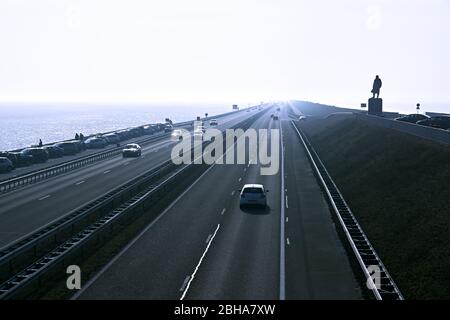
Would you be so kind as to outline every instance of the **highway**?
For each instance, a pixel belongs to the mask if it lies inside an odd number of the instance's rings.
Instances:
[[[168,138],[161,140],[143,146],[141,158],[124,158],[117,156],[87,166],[19,189],[0,196],[0,248],[4,247],[38,229],[99,197],[116,187],[128,181],[141,173],[154,167],[170,158],[171,146],[175,143]],[[244,112],[232,113],[219,119],[219,128],[227,128],[254,114],[254,112]]]
[[[290,123],[287,113],[284,109],[279,121],[271,119],[269,112],[254,122],[252,128],[278,129],[282,126],[282,146],[280,171],[276,175],[260,176],[260,164],[213,165],[186,190],[152,223],[137,236],[72,298],[77,299],[361,299],[362,295],[346,253],[336,231],[329,208],[302,147]],[[262,183],[268,191],[268,207],[264,209],[240,209],[239,204],[239,191],[245,183]]]

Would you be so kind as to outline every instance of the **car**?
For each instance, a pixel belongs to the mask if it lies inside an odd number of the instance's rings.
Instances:
[[[183,139],[183,135],[182,130],[177,130],[179,129],[175,130],[174,130],[171,135],[171,139],[176,141],[177,140],[181,140]]]
[[[413,123],[415,124],[419,121],[428,119],[431,118],[427,116],[422,114],[410,114],[408,115],[396,118],[395,119],[396,121],[400,121],[404,122]]]
[[[149,135],[151,135],[155,133],[156,132],[155,128],[151,125],[145,125],[144,127],[143,125],[144,134]]]
[[[138,144],[134,143],[130,144],[127,144],[122,151],[122,154],[124,158],[129,157],[140,157],[142,153],[141,148]]]
[[[435,116],[437,117],[432,117],[428,119],[419,121],[418,120],[417,124],[424,126],[432,127],[446,130],[450,128],[450,116]]]
[[[273,118],[273,120],[279,120],[279,116],[278,115],[274,115]]]
[[[15,157],[16,161],[15,164],[13,161],[13,163],[16,167],[20,167],[27,166],[33,164],[33,158],[31,155],[27,155],[23,154],[20,152],[8,152],[11,154]]]
[[[135,127],[137,128],[130,128],[126,130],[131,134],[129,135],[133,138],[134,138],[142,136],[144,133],[144,132],[143,128],[139,127]]]
[[[14,168],[14,166],[11,160],[5,157],[0,157],[0,173],[7,173],[13,170]]]
[[[44,148],[40,147],[36,148],[27,148],[21,151],[21,154],[27,156],[31,156],[32,158],[32,163],[42,163],[46,162],[49,158],[49,156],[47,152]]]
[[[100,137],[104,139],[109,143],[112,144],[116,144],[120,142],[121,140],[121,139],[118,134],[113,133],[109,133],[104,135]]]
[[[63,156],[64,155],[64,151],[62,148],[52,145],[54,146],[46,146],[42,148],[47,151],[49,158],[59,158]]]
[[[4,157],[9,159],[12,163],[14,167],[18,166],[18,158],[17,154],[12,153],[7,151],[4,151],[0,152],[0,157]]]
[[[165,124],[164,128],[164,132],[171,132],[173,129],[173,125],[169,124]]]
[[[80,152],[79,147],[78,145],[72,142],[68,141],[64,142],[60,142],[53,145],[54,146],[61,148],[63,150],[63,154],[66,155],[74,155]]]
[[[217,119],[211,119],[210,122],[210,126],[217,126],[218,124],[218,123]]]
[[[256,206],[267,207],[267,198],[266,194],[269,190],[266,190],[262,184],[245,184],[240,192],[240,207],[249,206]]]
[[[87,139],[85,142],[86,147],[89,149],[97,149],[106,147],[108,144],[108,142],[103,138],[97,137],[94,137]]]

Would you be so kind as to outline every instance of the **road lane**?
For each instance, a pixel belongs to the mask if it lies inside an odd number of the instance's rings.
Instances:
[[[279,299],[280,249],[280,174],[265,176],[260,175],[260,165],[250,165],[247,170],[242,172],[241,179],[237,181],[240,190],[244,184],[254,183],[263,184],[269,191],[267,199],[268,208],[264,209],[258,208],[247,208],[241,209],[239,205],[239,192],[235,193],[226,208],[227,212],[221,224],[221,229],[214,241],[187,294],[185,299],[236,299],[240,300],[251,299]],[[268,116],[262,128],[278,128],[278,121],[273,121]]]
[[[287,116],[282,120],[285,151],[285,169],[286,205],[286,239],[289,239],[289,243],[286,247],[286,299],[362,299],[361,291],[356,281],[345,250],[336,230],[340,226],[334,224],[331,212],[315,176],[306,154]]]

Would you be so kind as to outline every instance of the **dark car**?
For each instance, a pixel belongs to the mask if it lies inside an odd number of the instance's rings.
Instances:
[[[173,126],[170,124],[166,124],[164,128],[164,132],[172,132],[173,130]]]
[[[156,131],[154,127],[150,125],[145,125],[147,126],[143,126],[144,134],[149,135],[151,135],[155,133]]]
[[[94,149],[103,148],[107,146],[108,144],[108,142],[103,138],[94,137],[87,139],[85,142],[85,144],[88,149]]]
[[[130,128],[126,130],[128,131],[131,138],[135,138],[141,136],[141,130],[138,128]]]
[[[126,140],[130,138],[127,131],[123,130],[119,131],[114,133],[120,138],[120,141],[122,141]]]
[[[158,130],[158,132],[160,131],[164,131],[165,127],[165,124],[161,123],[157,123],[156,126]]]
[[[418,120],[417,124],[425,126],[437,128],[446,130],[450,128],[450,116],[435,116],[437,117],[432,117],[428,119],[419,121]]]
[[[62,148],[55,146],[46,146],[42,148],[47,151],[49,158],[59,158],[63,156],[64,155],[64,151]]]
[[[108,134],[106,134],[101,137],[106,140],[108,143],[112,144],[116,144],[120,142],[121,140],[121,139],[118,134],[112,133]]]
[[[18,158],[17,154],[6,151],[2,151],[4,152],[0,152],[0,157],[4,157],[9,159],[12,163],[14,167],[18,166]]]
[[[33,164],[33,158],[31,155],[27,155],[23,154],[20,152],[8,152],[11,154],[15,156],[16,162],[17,163],[13,163],[16,167],[20,167],[27,166]]]
[[[32,156],[32,162],[35,163],[42,163],[46,162],[49,158],[49,156],[47,152],[44,148],[27,148],[23,150],[22,149],[21,154],[27,156]]]
[[[53,145],[60,148],[63,150],[63,154],[66,155],[74,155],[80,152],[79,147],[80,146],[75,143],[71,142],[60,142]]]
[[[425,115],[421,114],[411,114],[409,115],[403,116],[395,119],[395,120],[404,122],[413,123],[415,124],[416,123],[419,121],[429,119],[429,117]]]
[[[8,158],[4,157],[0,157],[0,173],[6,173],[12,171],[14,168],[14,166],[12,162]]]

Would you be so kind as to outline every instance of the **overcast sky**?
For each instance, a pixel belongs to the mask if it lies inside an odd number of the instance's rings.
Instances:
[[[443,111],[450,111],[450,0],[222,0],[125,0],[88,0],[84,1],[44,0],[0,0],[0,101],[141,102],[177,101],[214,102],[254,102],[284,99],[302,99],[356,108],[369,97],[374,75],[379,74],[383,81],[382,95],[386,106],[397,107],[414,106],[416,102]]]

